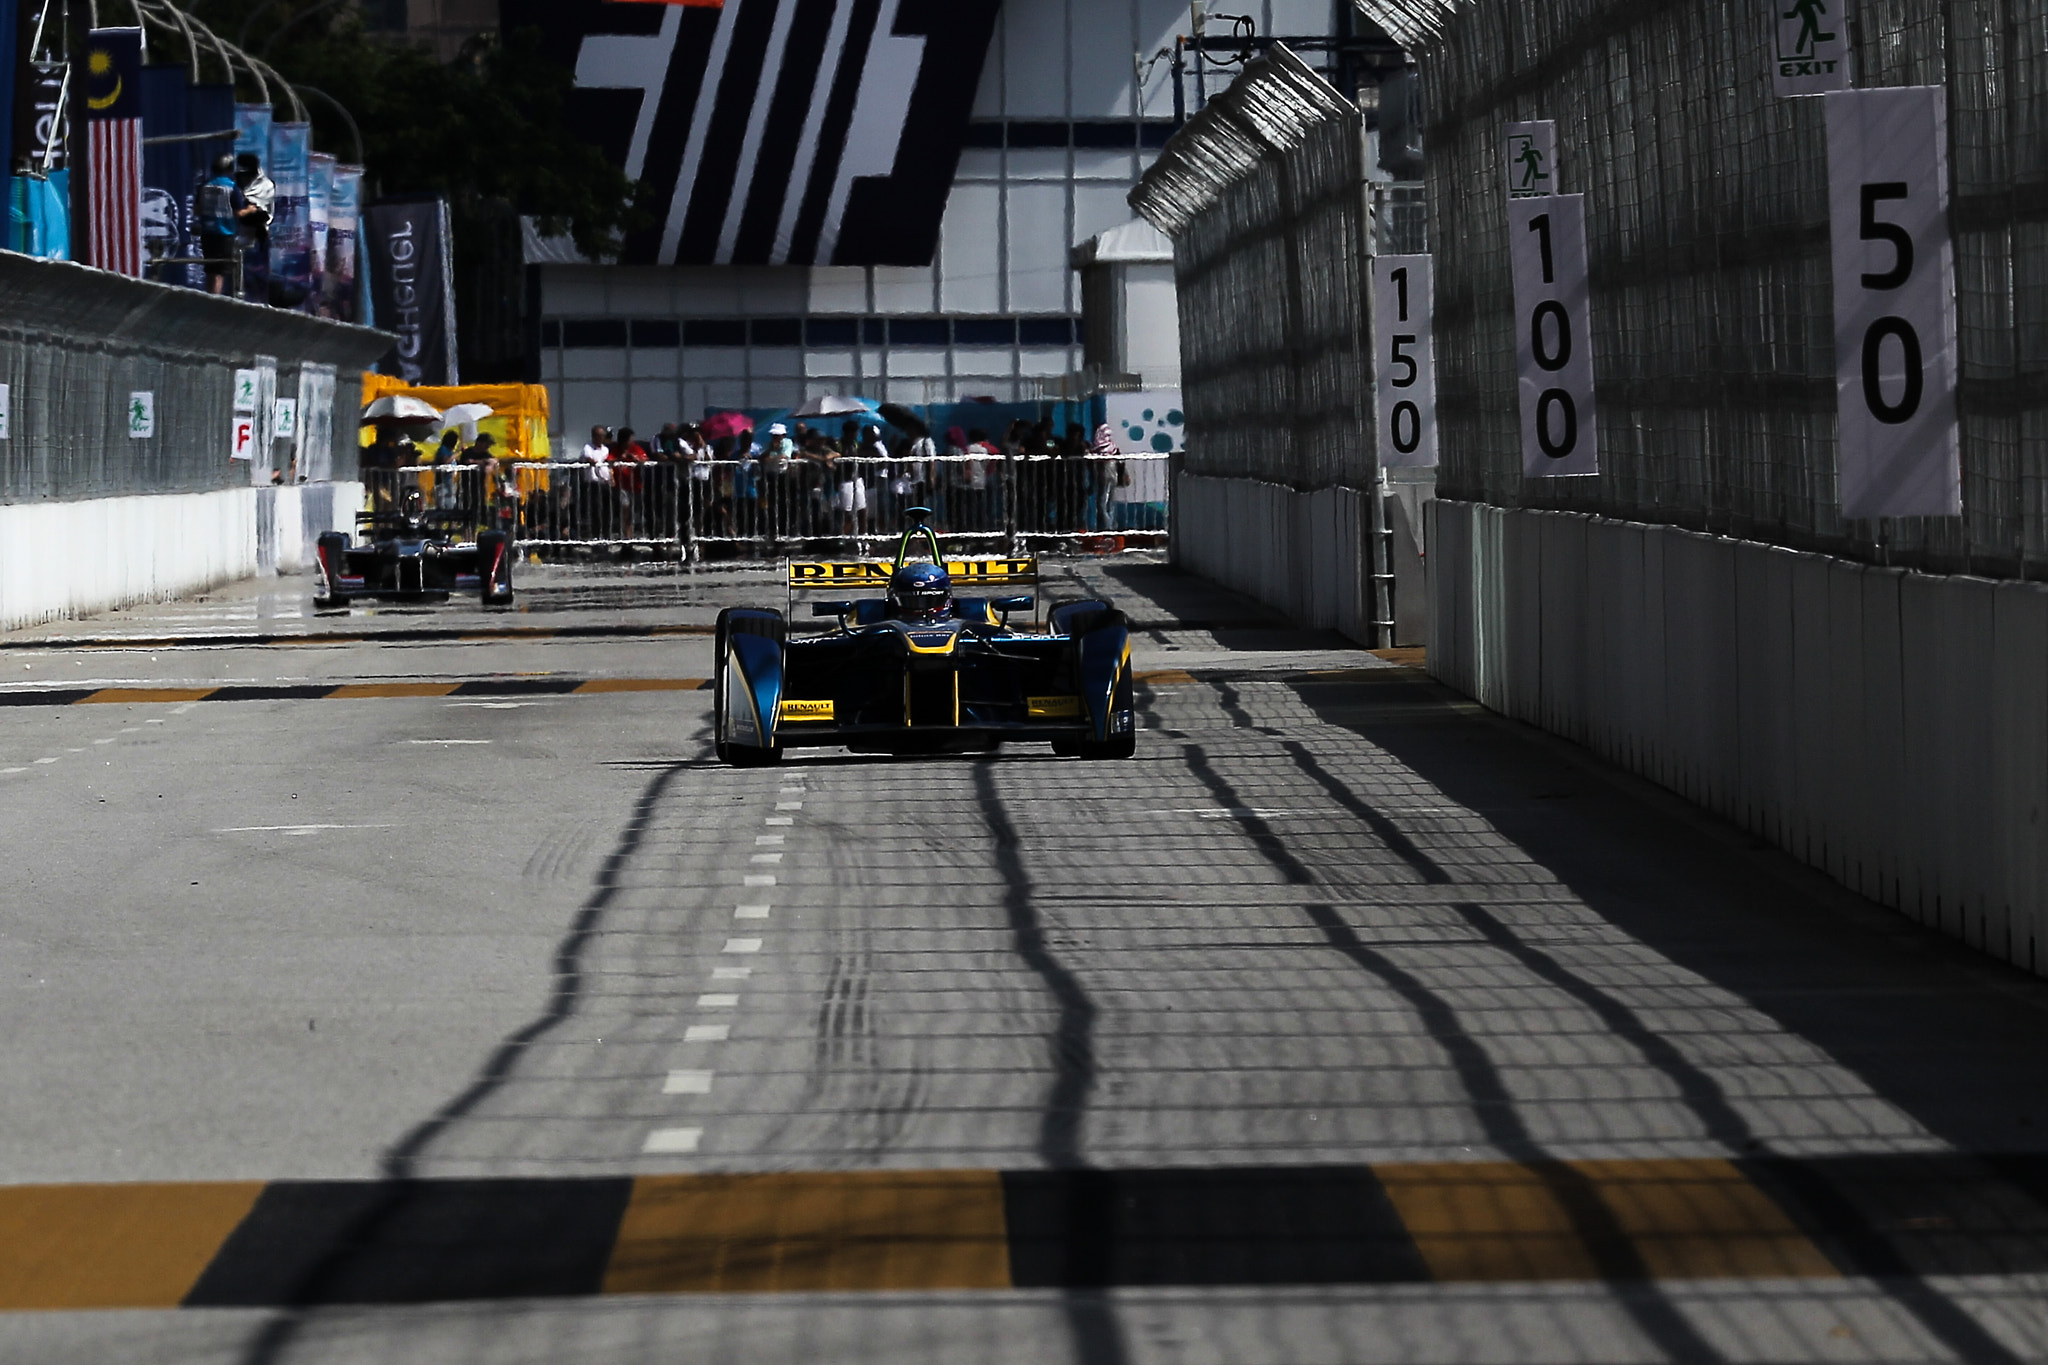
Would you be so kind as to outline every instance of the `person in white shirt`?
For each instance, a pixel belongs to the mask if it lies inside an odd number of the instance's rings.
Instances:
[[[936,528],[943,524],[944,508],[944,495],[937,462],[938,449],[933,437],[927,431],[914,439],[906,451],[907,462],[899,467],[891,487],[897,492],[901,507],[924,505],[931,510],[931,524]]]
[[[562,539],[582,539],[585,534],[579,515],[589,516],[596,508],[596,493],[583,490],[592,489],[601,481],[609,482],[609,472],[605,464],[610,458],[610,430],[600,425],[592,427],[589,442],[582,448],[579,458],[582,470],[559,470],[553,482],[559,523],[558,533]]]
[[[868,504],[866,475],[870,466],[857,462],[847,462],[838,466],[837,502],[843,535],[860,535],[866,533]],[[877,425],[861,428],[857,442],[847,442],[848,451],[866,461],[886,461],[889,457],[888,447],[881,441],[881,431]],[[872,466],[879,474],[886,474],[886,465],[877,463]]]

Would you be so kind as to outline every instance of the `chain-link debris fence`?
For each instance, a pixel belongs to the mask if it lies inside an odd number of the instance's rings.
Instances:
[[[1191,474],[1259,479],[1304,490],[1372,486],[1376,476],[1370,441],[1365,290],[1367,242],[1363,131],[1359,111],[1290,52],[1277,44],[1177,133],[1131,196],[1131,206],[1175,240],[1185,409],[1192,434],[1186,467]]]
[[[1427,116],[1425,139],[1435,269],[1442,496],[1509,506],[1567,509],[1667,524],[1938,571],[2048,577],[2048,7],[2039,0],[1855,0],[1846,14],[1858,86],[1942,85],[1946,91],[1961,366],[1963,517],[1847,521],[1836,495],[1836,403],[1823,100],[1774,96],[1771,6],[1757,0],[1359,0],[1359,6],[1418,57]],[[1556,119],[1560,191],[1586,194],[1601,468],[1597,478],[1524,479],[1521,466],[1501,144],[1506,121]]]
[[[354,472],[354,422],[335,422],[333,410],[354,414],[359,373],[389,348],[391,338],[368,330],[128,279],[81,266],[0,252],[0,504],[147,494],[204,492],[269,482],[274,468],[281,477],[350,478]],[[238,396],[237,372],[254,374],[259,380]],[[250,423],[238,451],[237,423]]]

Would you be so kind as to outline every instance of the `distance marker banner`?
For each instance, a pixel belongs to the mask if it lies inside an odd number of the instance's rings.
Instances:
[[[1959,515],[1962,509],[1956,392],[1957,358],[1954,268],[1949,230],[1944,89],[1923,86],[1836,92],[1825,95],[1835,316],[1839,429],[1838,492],[1844,518]]]
[[[1515,304],[1524,475],[1530,477],[1595,475],[1598,467],[1590,320],[1590,286],[1585,240],[1583,195],[1558,195],[1542,198],[1511,199],[1507,207]]]
[[[1430,255],[1384,255],[1374,259],[1374,334],[1378,463],[1388,468],[1437,466],[1436,395],[1432,334],[1433,282]]]

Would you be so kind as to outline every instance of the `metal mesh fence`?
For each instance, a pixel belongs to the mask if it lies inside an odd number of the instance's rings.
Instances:
[[[342,411],[354,413],[361,370],[388,349],[390,337],[364,329],[124,278],[89,268],[0,252],[0,385],[5,385],[5,423],[0,428],[0,504],[141,494],[203,492],[263,482],[301,456],[309,477],[349,478],[354,472],[354,424],[309,412],[305,432],[329,447],[319,452],[272,435],[266,419],[251,460],[233,460],[236,369],[264,366],[276,377],[275,398],[323,393]],[[337,377],[302,393],[302,367]]]
[[[371,510],[394,510],[414,500],[419,510],[459,514],[467,527],[508,531],[522,549],[645,545],[703,558],[757,558],[836,551],[867,553],[894,541],[913,506],[930,509],[930,523],[950,547],[977,552],[1076,549],[1100,553],[1160,547],[1168,532],[1167,455],[1033,459],[951,456],[915,461],[841,457],[829,464],[797,459],[775,468],[763,460],[589,464],[580,462],[429,466],[363,470]]]
[[[1276,46],[1182,128],[1129,199],[1134,208],[1175,240],[1185,410],[1193,433],[1186,464],[1190,473],[1255,478],[1305,489],[1370,486],[1374,478],[1366,385],[1365,259],[1367,246],[1362,124],[1358,110],[1283,47]]]
[[[1822,101],[1775,97],[1767,7],[1754,0],[1361,0],[1361,7],[1418,54],[1430,116],[1426,140],[1436,275],[1442,495],[1503,505],[1583,510],[1931,569],[2040,577],[2048,573],[2048,21],[2042,0],[1858,0],[1848,16],[1858,84],[1946,86],[1958,293],[1964,516],[1850,522],[1841,517],[1836,493],[1835,376]],[[1562,191],[1586,193],[1602,473],[1596,478],[1525,480],[1520,473],[1509,269],[1500,146],[1504,121],[1555,118]]]

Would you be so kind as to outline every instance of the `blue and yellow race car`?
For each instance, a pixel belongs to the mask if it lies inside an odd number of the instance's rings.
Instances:
[[[740,767],[776,764],[790,747],[841,746],[864,753],[929,754],[993,750],[1005,742],[1048,741],[1056,754],[1093,758],[1131,758],[1136,740],[1129,626],[1124,614],[1100,599],[1053,604],[1040,629],[1011,624],[1016,613],[1035,613],[1039,575],[1035,559],[946,560],[922,509],[911,509],[917,523],[904,533],[893,561],[788,562],[787,585],[792,603],[798,593],[881,586],[884,596],[816,601],[812,615],[836,622],[819,633],[793,635],[784,611],[727,607],[716,620],[715,747],[720,760]],[[961,588],[1004,589],[1002,596],[956,596]]]

